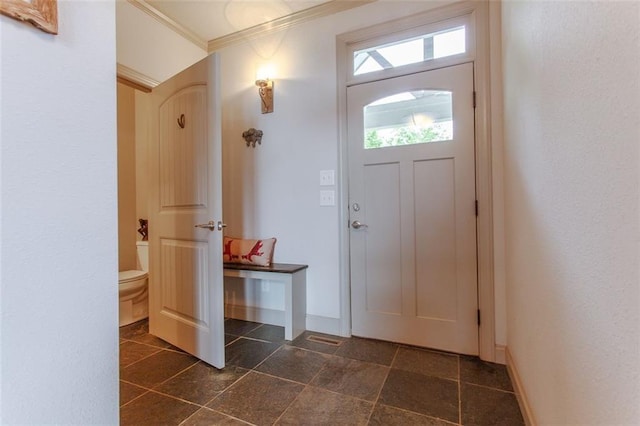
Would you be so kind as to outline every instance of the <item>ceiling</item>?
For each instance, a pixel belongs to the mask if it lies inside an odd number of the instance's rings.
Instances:
[[[146,0],[146,4],[152,7],[191,32],[203,41],[211,41],[245,29],[259,25],[306,10],[331,1],[323,0],[172,0]]]

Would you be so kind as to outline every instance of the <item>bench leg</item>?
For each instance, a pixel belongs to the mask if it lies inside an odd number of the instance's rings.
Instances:
[[[291,312],[292,329],[291,340],[293,340],[306,330],[306,269],[292,274],[292,309],[288,312]]]

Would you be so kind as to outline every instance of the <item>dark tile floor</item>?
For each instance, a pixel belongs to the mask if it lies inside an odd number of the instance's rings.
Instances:
[[[148,333],[148,323],[142,321],[120,329],[120,416],[122,425],[367,425],[524,425],[505,366],[483,362],[477,358],[358,338],[347,339],[308,331],[292,342],[285,341],[282,327],[229,319],[225,321],[227,367],[221,371],[211,367]]]

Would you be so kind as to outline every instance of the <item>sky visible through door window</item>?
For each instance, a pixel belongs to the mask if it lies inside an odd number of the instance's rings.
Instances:
[[[353,55],[353,75],[360,75],[382,70],[395,68],[415,63],[422,62],[454,55],[466,52],[466,36],[465,25],[441,31],[427,34],[412,38],[355,51]]]

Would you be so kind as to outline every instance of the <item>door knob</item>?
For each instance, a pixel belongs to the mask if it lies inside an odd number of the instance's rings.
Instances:
[[[199,224],[195,225],[195,227],[200,228],[206,228],[210,230],[210,231],[214,231],[216,228],[216,223],[213,221],[209,221],[208,223],[204,224]]]
[[[218,221],[217,224],[217,229],[220,231],[224,230],[222,229],[228,226],[227,225],[221,221]]]
[[[360,222],[356,220],[352,222],[351,226],[355,229],[365,228],[369,227],[367,225]]]

